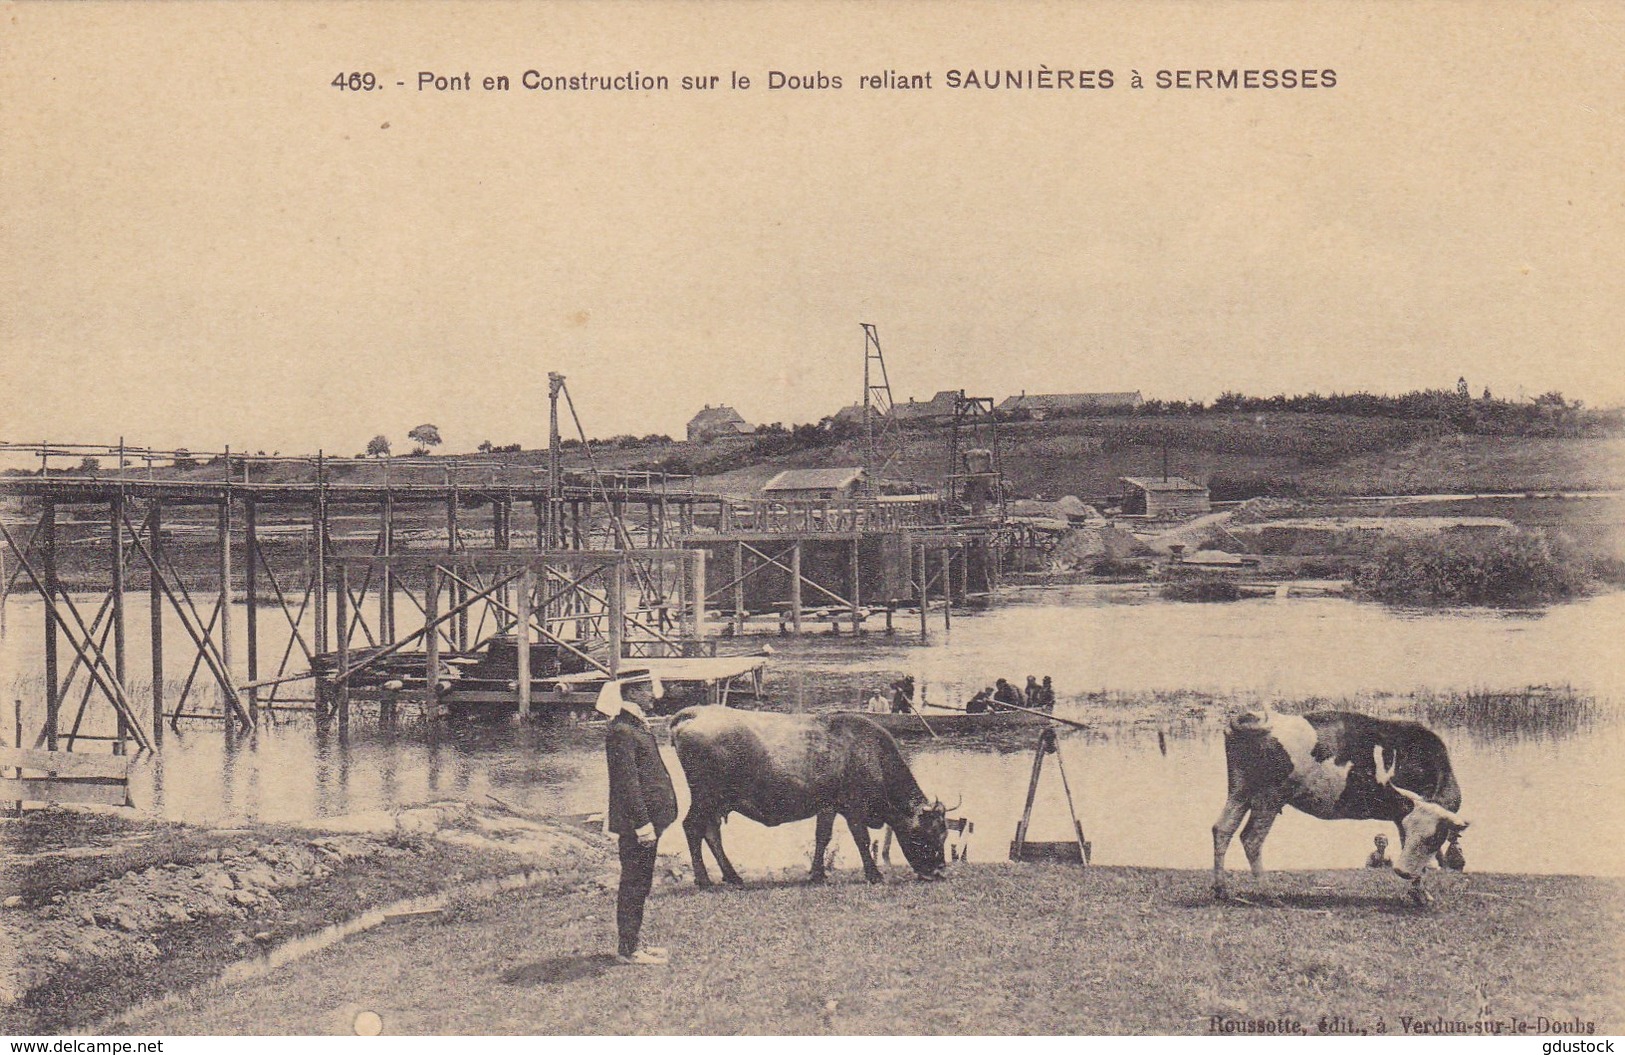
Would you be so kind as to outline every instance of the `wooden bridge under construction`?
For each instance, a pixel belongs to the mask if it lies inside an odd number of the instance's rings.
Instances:
[[[868,496],[822,501],[745,499],[694,490],[690,479],[654,473],[562,470],[555,423],[553,452],[545,472],[486,458],[293,458],[62,444],[0,444],[0,449],[40,458],[39,474],[0,477],[0,614],[12,593],[42,599],[43,713],[36,742],[53,751],[104,741],[117,753],[156,747],[181,719],[205,718],[248,727],[288,710],[347,721],[353,698],[378,699],[385,709],[416,700],[432,710],[449,680],[498,638],[517,642],[518,669],[508,689],[521,714],[584,701],[578,684],[533,696],[529,645],[543,642],[601,681],[633,663],[724,674],[716,664],[718,639],[770,633],[879,631],[926,632],[928,616],[950,622],[954,606],[999,586],[1003,521],[997,514],[956,515],[940,495]],[[144,622],[146,649],[132,647],[131,607]]]

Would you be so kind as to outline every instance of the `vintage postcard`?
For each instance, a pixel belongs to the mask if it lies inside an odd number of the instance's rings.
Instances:
[[[1596,2],[1425,3],[246,2],[0,4],[0,834],[0,1030],[9,1036],[702,1035],[1510,1036],[1571,1045],[1624,1029],[1625,387],[1622,329],[1625,8]]]

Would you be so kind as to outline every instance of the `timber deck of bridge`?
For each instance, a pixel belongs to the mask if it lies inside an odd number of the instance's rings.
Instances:
[[[91,477],[49,478],[18,476],[0,478],[0,494],[48,499],[65,504],[106,502],[117,496],[161,499],[172,505],[215,504],[232,498],[265,502],[307,502],[321,496],[331,504],[377,504],[387,497],[397,501],[439,502],[476,496],[517,501],[549,501],[549,488],[534,482],[459,482],[454,484],[398,482],[360,483],[194,481],[190,480],[152,480],[135,477]],[[562,501],[691,504],[725,502],[725,496],[682,490],[571,485],[561,487],[558,497]]]

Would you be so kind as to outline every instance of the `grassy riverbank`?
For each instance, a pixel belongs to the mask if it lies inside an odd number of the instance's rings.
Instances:
[[[143,1033],[346,1033],[359,1010],[377,1011],[387,1033],[433,1033],[1208,1033],[1216,1023],[1289,1019],[1313,1034],[1324,1015],[1400,1032],[1404,1021],[1508,1019],[1594,1022],[1597,1033],[1617,1032],[1625,1021],[1621,931],[1625,883],[1572,877],[1477,875],[1434,877],[1439,900],[1429,911],[1412,908],[1388,872],[1336,871],[1269,875],[1264,897],[1244,878],[1236,886],[1252,903],[1214,903],[1205,873],[1151,869],[991,864],[960,867],[947,882],[926,885],[894,873],[886,886],[870,887],[848,872],[822,888],[788,880],[702,894],[685,885],[659,888],[650,905],[649,940],[671,947],[674,964],[666,969],[616,968],[607,955],[613,930],[613,895],[589,888],[529,891],[467,906],[453,918],[376,930],[247,985],[204,991],[117,1027]]]
[[[328,832],[265,824],[217,829],[72,810],[41,810],[1,821],[0,920],[5,939],[0,942],[0,1033],[39,1034],[81,1028],[167,992],[181,991],[215,977],[228,966],[383,906],[531,868],[550,868],[573,881],[579,871],[591,875],[602,852],[577,833],[514,821],[508,825],[455,803],[383,815],[364,830]]]

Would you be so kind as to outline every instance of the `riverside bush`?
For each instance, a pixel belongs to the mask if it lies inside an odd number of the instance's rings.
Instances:
[[[1363,594],[1388,603],[1441,606],[1464,605],[1505,606],[1510,607],[1543,604],[1580,597],[1589,591],[1593,581],[1585,560],[1567,545],[1553,540],[1540,531],[1518,531],[1485,536],[1452,531],[1426,537],[1401,539],[1381,544],[1356,571],[1353,584]]]

